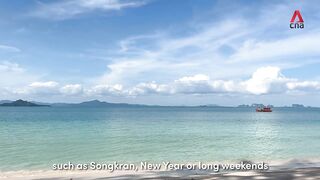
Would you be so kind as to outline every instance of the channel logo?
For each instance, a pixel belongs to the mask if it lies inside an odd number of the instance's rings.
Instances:
[[[303,29],[304,27],[304,21],[301,14],[299,10],[295,10],[293,15],[290,21],[290,28],[293,29]]]

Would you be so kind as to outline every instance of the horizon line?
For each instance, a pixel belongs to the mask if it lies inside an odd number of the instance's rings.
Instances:
[[[99,99],[87,100],[79,102],[47,102],[32,100],[26,100],[20,99],[14,100],[2,99],[4,100],[0,100],[0,102],[7,101],[9,101],[9,103],[21,100],[24,101],[31,102],[39,105],[42,104],[51,105],[58,104],[75,105],[83,103],[93,102],[96,101],[101,103],[118,104],[132,105],[143,106],[151,106],[170,107],[226,107],[251,108],[259,106],[257,105],[267,106],[271,106],[277,108],[281,107],[298,108],[296,107],[305,108],[320,108],[320,106],[310,106],[298,103],[293,103],[289,105],[282,105],[278,106],[270,104],[264,105],[266,104],[260,103],[243,104],[233,105],[228,105],[210,104],[190,105],[167,105],[151,104],[137,103],[117,102],[112,102],[100,100]],[[0,104],[4,104],[2,103],[0,103]]]

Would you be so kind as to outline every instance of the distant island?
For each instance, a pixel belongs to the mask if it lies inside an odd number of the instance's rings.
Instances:
[[[47,103],[31,101],[25,101],[20,99],[15,101],[5,100],[0,101],[0,106],[4,106],[23,107],[147,107],[148,105],[129,104],[125,103],[112,103],[104,102],[97,100],[88,101],[79,103]]]
[[[236,107],[243,108],[255,108],[267,106],[272,108],[275,106],[271,105],[267,105],[255,103],[254,103],[250,105],[242,104],[244,105],[239,105]]]
[[[50,105],[41,105],[26,101],[20,99],[20,100],[15,101],[11,102],[7,102],[0,104],[0,106],[11,106],[18,107],[16,106],[25,107],[33,107],[40,106],[44,106],[48,107]]]
[[[273,108],[274,107],[276,107],[272,105],[267,105],[254,103],[250,105],[246,104],[239,105],[236,107],[241,108],[252,108],[265,107],[265,106]],[[311,106],[305,106],[302,104],[293,104],[290,106],[277,106],[279,108],[311,108]]]
[[[183,105],[172,106],[156,105],[135,104],[121,103],[113,103],[96,100],[82,102],[80,103],[50,103],[31,101],[27,101],[19,99],[19,100],[14,101],[6,100],[0,100],[0,107],[3,106],[24,107],[88,107],[95,108],[99,107],[103,108],[114,107],[187,107],[212,108],[254,108],[263,107],[266,105],[262,104],[254,103],[250,105],[246,104],[239,105],[237,106],[223,106],[214,104],[200,105],[191,106]],[[305,106],[301,104],[293,104],[290,106],[279,106],[275,107],[275,106],[269,104],[268,107],[274,108],[311,108],[311,106]]]

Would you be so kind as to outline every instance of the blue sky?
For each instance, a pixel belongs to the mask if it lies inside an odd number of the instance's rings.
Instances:
[[[0,99],[22,99],[52,102],[78,102],[87,100],[98,99],[103,101],[169,105],[221,104],[226,105],[249,104],[255,102],[278,105],[301,103],[308,105],[319,106],[320,77],[319,72],[320,23],[319,1],[259,1],[165,0],[80,0],[59,1],[43,0],[25,1],[5,0],[0,2]],[[289,22],[295,9],[299,9],[305,22],[305,29],[289,29]]]

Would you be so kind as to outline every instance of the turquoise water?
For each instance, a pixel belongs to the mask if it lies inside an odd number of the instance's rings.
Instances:
[[[51,169],[53,163],[64,163],[70,161],[74,163],[87,163],[92,161],[101,162],[130,162],[137,163],[141,161],[160,162],[168,160],[172,162],[223,161],[245,160],[260,161],[278,160],[295,158],[299,159],[320,157],[320,109],[307,108],[303,109],[283,108],[275,108],[273,113],[256,113],[252,108],[177,108],[173,107],[101,108],[23,107],[0,107],[0,171],[19,170]]]

